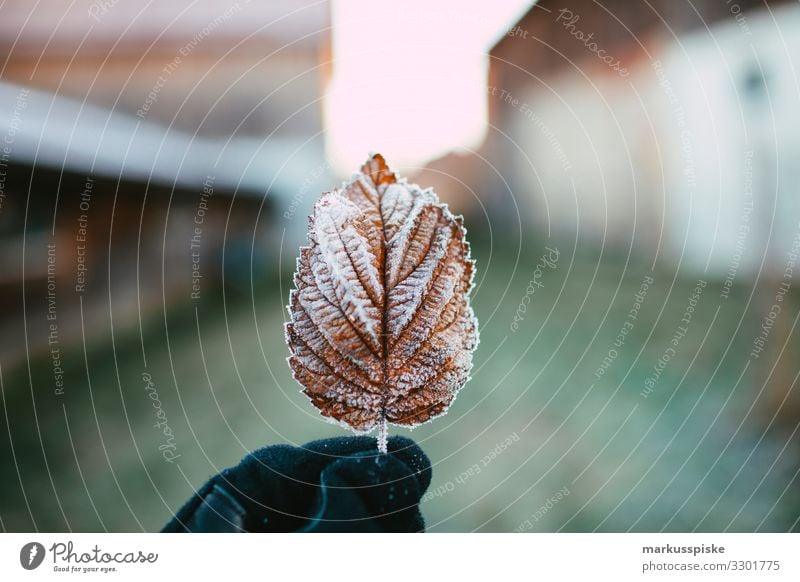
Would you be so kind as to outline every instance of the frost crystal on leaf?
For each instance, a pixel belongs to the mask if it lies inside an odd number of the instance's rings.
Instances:
[[[309,246],[301,248],[289,303],[290,322],[286,324],[286,337],[291,353],[289,360],[293,375],[322,414],[363,433],[387,422],[407,426],[418,425],[444,413],[467,380],[478,339],[477,324],[469,302],[474,269],[461,217],[454,217],[431,190],[423,190],[390,172],[381,154],[373,155],[345,187],[322,196],[309,220]]]

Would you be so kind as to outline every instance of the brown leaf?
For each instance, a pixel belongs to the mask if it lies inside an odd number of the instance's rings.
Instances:
[[[469,303],[474,267],[461,218],[454,217],[431,189],[423,190],[396,177],[379,154],[373,155],[345,187],[322,196],[309,220],[309,246],[301,249],[289,305],[291,320],[286,326],[286,335],[291,354],[289,361],[294,376],[304,387],[304,392],[321,413],[358,431],[368,431],[385,421],[411,427],[444,413],[469,376],[473,352],[478,342],[477,324]]]

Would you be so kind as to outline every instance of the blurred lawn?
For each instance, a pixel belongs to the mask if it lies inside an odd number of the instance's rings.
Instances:
[[[479,272],[473,301],[482,330],[472,378],[446,416],[412,432],[434,463],[434,481],[422,506],[430,531],[590,530],[787,530],[800,513],[794,478],[799,465],[796,444],[783,429],[764,430],[769,419],[755,412],[746,415],[760,388],[746,375],[737,384],[758,317],[745,315],[746,333],[735,334],[750,290],[735,288],[728,302],[719,302],[719,287],[708,284],[687,333],[648,399],[640,395],[645,380],[674,335],[695,282],[658,269],[639,316],[616,360],[598,381],[593,374],[613,344],[650,265],[600,256],[601,249],[561,246],[557,268],[544,270],[530,307],[515,334],[509,328],[545,244],[531,240],[523,246],[473,242]],[[49,355],[35,356],[29,369],[4,370],[4,414],[0,419],[0,481],[3,487],[0,515],[5,530],[156,530],[207,476],[234,463],[255,447],[280,442],[299,443],[344,432],[318,415],[290,377],[282,331],[291,273],[283,271],[281,290],[276,275],[259,283],[253,303],[249,291],[229,292],[225,311],[222,295],[208,298],[196,309],[187,301],[146,320],[142,339],[136,329],[118,330],[86,348],[86,357],[78,344],[62,354],[68,380],[63,398],[53,397]],[[150,373],[181,457],[173,465],[164,461],[158,448],[164,441],[141,375]],[[550,503],[559,490],[570,492]]]

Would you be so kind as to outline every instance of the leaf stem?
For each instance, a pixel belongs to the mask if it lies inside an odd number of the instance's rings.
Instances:
[[[382,415],[381,421],[379,427],[379,432],[377,438],[377,445],[378,451],[382,454],[387,454],[388,450],[388,424],[385,415]]]

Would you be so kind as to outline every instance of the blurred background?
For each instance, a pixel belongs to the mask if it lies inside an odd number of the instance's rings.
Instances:
[[[306,233],[306,217],[319,194],[339,185],[374,151],[382,152],[395,170],[436,191],[466,222],[478,271],[472,298],[482,334],[471,379],[445,416],[410,433],[434,462],[434,480],[421,505],[430,531],[799,531],[800,393],[800,164],[800,4],[770,0],[518,1],[301,2],[76,0],[72,2],[6,0],[0,7],[0,521],[3,531],[156,531],[206,478],[264,444],[302,442],[345,433],[322,419],[289,375],[283,329],[294,261]]]

